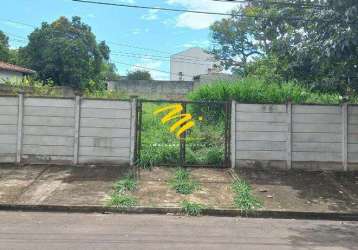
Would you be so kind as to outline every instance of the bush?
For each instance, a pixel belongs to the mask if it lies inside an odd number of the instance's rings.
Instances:
[[[296,104],[312,103],[321,104],[338,104],[342,101],[342,97],[338,94],[331,94],[314,92],[302,86],[292,82],[279,84],[280,83],[267,83],[263,80],[251,77],[233,81],[219,81],[209,85],[204,85],[199,88],[188,95],[188,98],[195,101],[226,101],[235,100],[241,103],[260,103],[264,104],[268,103],[275,104],[282,104],[291,101]],[[352,97],[351,102],[357,103],[357,97]]]
[[[11,87],[13,94],[17,94],[20,90],[26,91],[26,95],[39,96],[49,96],[54,97],[63,96],[62,92],[59,88],[54,86],[54,82],[50,80],[45,81],[37,80],[31,77],[25,77],[21,80],[13,81],[5,81],[4,84],[10,87]]]

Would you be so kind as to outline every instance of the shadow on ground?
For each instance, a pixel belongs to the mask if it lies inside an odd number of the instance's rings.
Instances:
[[[40,205],[103,205],[107,199],[112,190],[113,182],[128,174],[128,167],[118,166],[86,166],[82,167],[64,166],[50,166],[46,165],[15,167],[14,165],[0,166],[0,203],[17,204]]]
[[[327,172],[307,172],[295,170],[287,171],[260,169],[241,169],[236,171],[240,177],[246,179],[252,186],[254,190],[254,194],[260,198],[264,203],[265,209],[280,210],[305,211],[322,212],[358,212],[358,172],[341,173]]]
[[[357,223],[343,222],[339,225],[333,224],[327,224],[329,223],[314,225],[312,228],[302,227],[289,228],[295,234],[288,237],[292,245],[297,247],[301,246],[312,247],[308,249],[316,249],[315,247],[331,249],[357,249],[358,227]]]

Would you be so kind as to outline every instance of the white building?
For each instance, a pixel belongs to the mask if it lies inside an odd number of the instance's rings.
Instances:
[[[35,73],[35,71],[25,68],[15,65],[7,63],[0,61],[0,83],[2,83],[8,81],[21,81],[25,75],[30,75]]]
[[[170,68],[171,76],[170,80],[175,81],[192,81],[195,76],[212,73],[212,72],[216,71],[216,67],[214,65],[218,63],[216,63],[213,55],[205,52],[204,50],[198,47],[194,47],[178,53],[171,56],[170,63]]]

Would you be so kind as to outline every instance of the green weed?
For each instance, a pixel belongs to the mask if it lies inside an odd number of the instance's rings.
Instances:
[[[114,195],[113,193],[109,202],[110,207],[111,206],[120,207],[132,207],[136,205],[137,203],[137,199],[134,197],[130,195],[129,195],[114,193]]]
[[[170,187],[176,191],[177,193],[186,195],[192,193],[199,188],[199,184],[195,181],[190,178],[189,173],[188,171],[182,168],[180,168],[176,170],[174,178],[169,181],[169,183]]]
[[[204,207],[203,205],[198,203],[190,202],[186,200],[185,200],[181,202],[181,206],[182,210],[186,215],[193,216],[198,216],[202,214],[202,211]]]
[[[239,179],[234,181],[232,185],[232,189],[234,193],[234,204],[235,206],[243,211],[249,211],[258,208],[262,207],[262,203],[252,195],[252,190],[249,184],[242,180]]]
[[[127,177],[118,181],[114,184],[114,190],[119,193],[123,193],[127,191],[132,191],[136,189],[137,185],[137,184],[136,180],[131,177]]]

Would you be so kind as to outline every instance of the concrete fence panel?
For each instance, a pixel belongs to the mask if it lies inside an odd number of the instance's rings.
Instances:
[[[18,111],[19,99],[16,97],[1,97],[0,100],[0,162],[16,162],[17,144],[18,120]]]
[[[274,163],[282,168],[286,167],[287,154],[288,128],[288,122],[287,109],[286,105],[272,105],[250,104],[236,104],[236,146],[236,164],[240,166],[249,166],[258,165],[267,167],[270,164]]]
[[[79,138],[79,163],[128,163],[130,159],[131,112],[131,103],[128,101],[115,101],[93,100],[82,100],[81,104]]]
[[[292,120],[292,160],[294,168],[326,169],[328,170],[332,168],[337,169],[342,167],[342,137],[343,133],[342,126],[342,108],[338,106],[299,105],[293,105]]]
[[[349,167],[351,169],[358,169],[358,106],[349,106],[348,109],[348,157],[347,155]]]
[[[73,163],[74,130],[75,121],[74,116],[74,110],[75,103],[73,99],[36,98],[29,97],[24,100],[23,132],[22,145],[22,162],[37,163],[55,162],[64,163]]]

